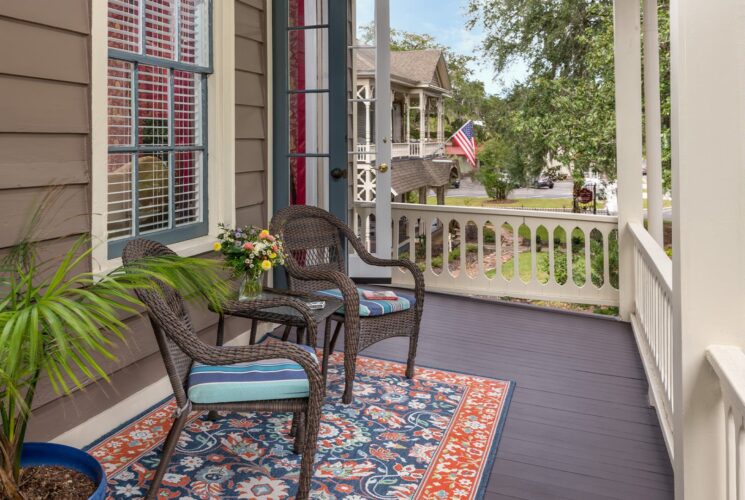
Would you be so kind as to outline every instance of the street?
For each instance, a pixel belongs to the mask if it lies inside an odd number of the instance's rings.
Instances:
[[[553,189],[544,189],[522,188],[514,190],[508,195],[508,199],[539,198],[572,198],[572,181],[557,181]],[[483,186],[469,177],[464,177],[461,181],[460,189],[450,188],[447,193],[447,197],[486,197],[486,193]]]

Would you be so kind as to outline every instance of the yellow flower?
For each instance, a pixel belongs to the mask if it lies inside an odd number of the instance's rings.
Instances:
[[[261,268],[265,271],[267,271],[271,269],[272,267],[272,265],[270,261],[268,260],[263,260],[261,264]]]
[[[222,247],[222,246],[220,242],[215,242],[213,246],[214,251],[220,251]]]
[[[277,255],[276,253],[272,252],[269,255],[270,259],[276,259]]]
[[[270,234],[269,230],[265,229],[259,233],[259,237],[262,239],[266,239],[269,235]]]

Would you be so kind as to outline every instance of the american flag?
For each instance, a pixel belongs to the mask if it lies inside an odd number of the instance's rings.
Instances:
[[[470,119],[453,135],[453,142],[463,150],[470,165],[475,168],[476,166],[476,147],[473,123]]]

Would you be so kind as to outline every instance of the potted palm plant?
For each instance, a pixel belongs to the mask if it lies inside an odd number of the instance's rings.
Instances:
[[[105,477],[96,460],[79,450],[47,443],[23,443],[37,386],[42,378],[48,378],[57,393],[68,393],[97,378],[109,380],[100,360],[114,358],[113,349],[117,341],[125,341],[126,326],[121,317],[139,313],[142,305],[131,292],[137,288],[155,287],[158,280],[182,291],[185,296],[199,297],[218,305],[229,289],[219,274],[220,264],[214,260],[194,258],[162,257],[143,260],[99,276],[84,270],[93,250],[88,237],[80,237],[63,256],[46,262],[40,259],[34,244],[27,240],[15,245],[0,265],[0,451],[0,498],[19,500],[27,498],[105,498]],[[54,483],[58,476],[78,490],[64,492]],[[93,482],[85,490],[79,488],[86,476]],[[52,491],[37,492],[32,490],[43,487]]]

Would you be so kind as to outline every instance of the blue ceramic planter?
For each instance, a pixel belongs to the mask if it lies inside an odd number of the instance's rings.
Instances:
[[[106,477],[102,467],[94,458],[85,452],[76,448],[58,444],[48,443],[25,443],[22,450],[21,467],[42,466],[61,466],[78,471],[90,477],[97,486],[96,490],[87,500],[104,500],[106,495]]]

